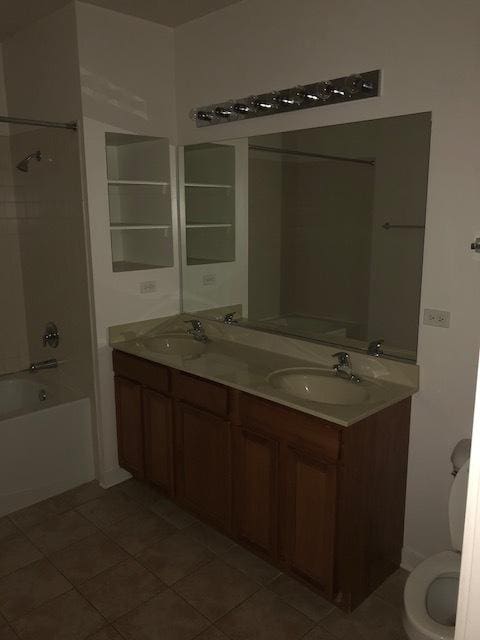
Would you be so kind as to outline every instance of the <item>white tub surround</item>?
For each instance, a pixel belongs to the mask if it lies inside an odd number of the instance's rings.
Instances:
[[[58,369],[31,374],[23,373],[0,377],[0,517],[18,509],[28,506],[86,482],[95,479],[93,452],[90,400],[80,393],[61,384]]]

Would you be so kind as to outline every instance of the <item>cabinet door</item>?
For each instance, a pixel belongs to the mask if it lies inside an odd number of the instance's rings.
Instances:
[[[176,412],[177,486],[178,496],[186,505],[212,521],[216,525],[226,530],[230,529],[231,487],[231,473],[230,422],[203,410],[197,409],[183,403],[178,403]]]
[[[115,389],[117,432],[118,453],[120,466],[126,469],[136,477],[144,478],[144,443],[142,419],[142,391],[140,385],[125,378],[115,376]]]
[[[244,428],[234,428],[234,460],[235,464],[234,485],[235,490],[234,499],[234,514],[236,535],[272,558],[276,558],[277,536],[277,498],[278,452],[279,446],[276,440]]]
[[[158,485],[170,495],[173,489],[172,474],[173,443],[172,436],[172,417],[171,400],[160,394],[149,389],[143,389],[143,408],[145,475],[147,479]]]
[[[284,522],[286,538],[285,543],[285,558],[291,570],[311,581],[327,595],[331,597],[333,589],[334,549],[336,511],[336,486],[337,470],[335,465],[324,460],[318,455],[306,452],[291,446],[285,446],[285,503]]]

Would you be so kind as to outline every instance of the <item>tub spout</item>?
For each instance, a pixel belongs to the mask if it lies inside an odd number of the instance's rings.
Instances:
[[[46,369],[50,369],[58,367],[58,362],[54,357],[53,359],[49,359],[44,361],[40,361],[31,363],[29,369],[32,373],[37,371]]]

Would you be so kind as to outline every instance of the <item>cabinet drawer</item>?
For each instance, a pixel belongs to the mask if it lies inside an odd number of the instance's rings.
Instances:
[[[240,419],[242,424],[247,425],[250,429],[256,428],[275,438],[287,439],[291,443],[300,446],[305,445],[309,448],[313,447],[329,460],[335,461],[339,458],[340,448],[340,431],[333,425],[321,419],[257,397],[242,393],[240,399]]]
[[[113,366],[115,374],[135,381],[156,391],[164,393],[168,393],[169,389],[169,373],[167,368],[159,364],[153,363],[138,357],[115,350],[113,352]]]
[[[212,382],[178,371],[172,371],[172,389],[174,397],[191,405],[198,408],[205,409],[214,414],[221,416],[227,416],[229,411],[229,390],[225,387],[219,384]]]

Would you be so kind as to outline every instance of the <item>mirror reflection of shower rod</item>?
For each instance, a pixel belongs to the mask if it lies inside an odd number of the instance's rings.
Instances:
[[[382,225],[382,226],[385,230],[402,228],[409,229],[425,229],[425,225],[420,225],[398,224],[391,224],[387,222]]]

